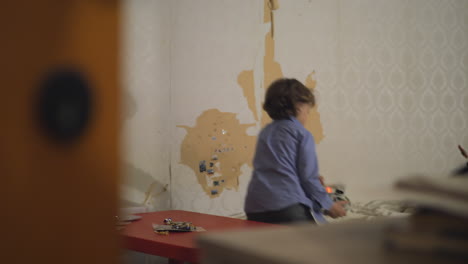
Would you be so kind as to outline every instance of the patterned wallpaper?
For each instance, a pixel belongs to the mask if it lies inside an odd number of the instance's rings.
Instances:
[[[331,67],[326,70],[321,91],[323,119],[329,122],[328,141],[319,147],[321,164],[325,175],[340,175],[336,179],[348,183],[350,190],[355,198],[369,199],[365,193],[373,193],[391,183],[396,177],[412,173],[421,173],[446,175],[449,171],[460,164],[462,160],[456,149],[457,144],[468,144],[468,70],[467,66],[468,46],[468,1],[360,1],[360,5],[347,1],[337,2],[337,33],[331,45],[335,50]],[[339,153],[339,163],[333,158]]]

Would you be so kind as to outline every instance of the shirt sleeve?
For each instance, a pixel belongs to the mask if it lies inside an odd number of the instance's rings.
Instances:
[[[303,138],[299,143],[298,152],[298,158],[297,163],[298,175],[301,185],[305,192],[308,198],[313,201],[318,202],[323,209],[327,210],[331,208],[334,203],[326,192],[325,188],[322,186],[318,177],[319,175],[318,164],[316,152],[314,139],[310,132],[306,131]]]

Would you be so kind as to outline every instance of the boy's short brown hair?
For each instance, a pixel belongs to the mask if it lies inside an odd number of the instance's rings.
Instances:
[[[273,120],[287,119],[291,116],[297,117],[297,111],[296,107],[298,103],[304,103],[309,104],[312,108],[315,104],[315,98],[311,90],[296,79],[281,78],[273,82],[268,88],[265,97],[263,108]]]

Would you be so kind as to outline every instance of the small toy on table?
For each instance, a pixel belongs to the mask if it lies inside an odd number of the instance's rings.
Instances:
[[[197,227],[195,226],[190,222],[176,222],[171,219],[172,218],[167,218],[163,220],[164,224],[165,225],[153,224],[152,226],[155,233],[162,235],[168,235],[170,231],[171,232],[191,232],[195,231],[196,232],[205,231],[205,229],[201,227]]]
[[[347,201],[349,204],[350,202],[349,198],[345,195],[345,186],[342,184],[331,184],[333,185],[329,185],[325,186],[325,189],[328,194],[333,201],[335,202],[342,201]]]

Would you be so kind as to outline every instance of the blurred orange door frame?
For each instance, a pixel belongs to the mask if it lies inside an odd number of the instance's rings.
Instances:
[[[0,5],[0,72],[0,193],[1,263],[118,263],[119,244],[114,226],[118,197],[119,137],[119,56],[120,6],[118,0],[5,0]],[[92,106],[88,123],[80,136],[66,143],[58,141],[44,129],[38,117],[38,96],[41,82],[49,71],[71,66],[85,76],[90,86]]]

